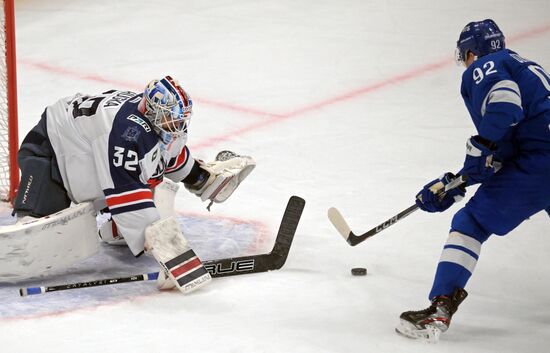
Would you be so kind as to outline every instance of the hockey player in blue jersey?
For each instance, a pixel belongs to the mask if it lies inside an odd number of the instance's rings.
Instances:
[[[550,208],[550,106],[550,76],[541,66],[506,48],[504,35],[494,21],[489,19],[467,24],[460,35],[456,50],[457,61],[466,67],[462,77],[461,94],[478,133],[468,139],[464,165],[458,173],[467,177],[466,186],[480,184],[479,188],[465,206],[454,215],[448,239],[443,249],[429,297],[431,304],[426,310],[404,312],[400,317],[400,324],[395,330],[409,337],[437,340],[440,333],[446,331],[453,315],[468,294],[464,289],[475,268],[483,243],[493,234],[504,236],[534,214]],[[436,196],[436,192],[454,178],[453,174],[447,173],[441,177],[427,184],[417,195],[416,202],[421,209],[428,212],[442,212],[465,195],[465,188],[452,189],[443,196]]]
[[[61,99],[46,108],[39,122],[25,137],[18,154],[21,171],[21,185],[14,203],[14,211],[20,219],[26,216],[44,217],[67,208],[72,204],[92,202],[97,210],[107,210],[113,218],[100,228],[100,237],[106,241],[123,240],[136,257],[148,250],[146,244],[147,229],[162,219],[153,198],[155,188],[165,177],[177,183],[182,182],[189,191],[200,197],[203,201],[224,202],[254,167],[255,163],[252,158],[229,153],[209,163],[194,159],[187,145],[188,130],[193,107],[193,102],[177,81],[168,75],[160,79],[151,81],[141,93],[113,90],[94,95],[78,94]],[[176,230],[173,238],[181,238]],[[159,226],[151,231],[159,233]],[[202,275],[207,275],[206,270],[202,268]],[[181,270],[174,273],[182,275]]]

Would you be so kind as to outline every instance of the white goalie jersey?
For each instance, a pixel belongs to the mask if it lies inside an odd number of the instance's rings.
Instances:
[[[76,203],[92,201],[101,208],[107,206],[117,226],[119,232],[125,239],[134,255],[139,255],[143,250],[145,228],[160,217],[153,202],[153,189],[165,176],[176,182],[183,180],[189,174],[194,163],[186,144],[187,134],[175,140],[166,148],[162,149],[157,135],[149,121],[137,108],[143,94],[126,91],[110,90],[94,97],[80,94],[62,99],[46,109],[48,135],[56,155],[58,165],[66,189],[72,201]]]

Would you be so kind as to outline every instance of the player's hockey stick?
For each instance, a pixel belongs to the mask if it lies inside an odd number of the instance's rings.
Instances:
[[[221,277],[244,274],[263,272],[280,269],[286,261],[302,213],[305,206],[305,200],[297,196],[292,196],[289,200],[280,225],[273,249],[271,253],[214,260],[203,261],[203,264],[210,273],[212,277]],[[152,273],[142,274],[133,276],[89,281],[45,287],[33,287],[21,288],[19,291],[21,296],[25,296],[43,294],[48,292],[91,287],[139,281],[157,280],[159,272]]]
[[[342,215],[336,208],[332,207],[327,212],[329,219],[338,231],[351,246],[354,246],[362,242],[398,222],[418,209],[418,205],[414,204],[406,209],[363,234],[359,235],[354,234]],[[466,181],[466,176],[459,175],[443,188],[439,190],[438,195],[441,195],[454,188],[464,185]]]

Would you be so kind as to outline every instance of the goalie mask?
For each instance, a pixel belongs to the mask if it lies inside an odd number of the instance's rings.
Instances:
[[[185,137],[192,113],[192,101],[176,80],[169,76],[165,76],[163,79],[151,81],[144,90],[145,106],[145,115],[151,122],[162,141],[162,145],[169,146],[174,139]]]

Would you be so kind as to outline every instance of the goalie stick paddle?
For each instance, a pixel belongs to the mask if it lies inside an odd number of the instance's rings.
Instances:
[[[143,274],[126,277],[112,278],[108,279],[96,280],[86,282],[82,282],[46,287],[31,287],[23,288],[19,289],[20,296],[26,296],[42,294],[49,292],[56,291],[84,288],[124,283],[140,281],[156,280],[158,278],[159,272],[153,272],[151,273]]]
[[[337,230],[352,247],[377,234],[387,228],[393,225],[414,212],[420,208],[415,204],[406,209],[363,234],[359,235],[356,234],[352,231],[342,215],[336,208],[332,207],[327,211],[328,218]],[[466,183],[467,176],[459,175],[443,188],[439,190],[438,195],[442,195],[452,189],[462,186]]]
[[[276,237],[274,246],[271,252],[267,254],[238,257],[225,259],[206,261],[203,263],[205,267],[210,273],[212,277],[220,277],[251,273],[263,272],[280,269],[285,263],[302,213],[305,206],[305,200],[297,196],[292,196],[289,200],[287,205]]]
[[[305,200],[297,196],[293,196],[289,199],[276,237],[274,246],[271,252],[264,254],[246,256],[204,261],[203,265],[210,273],[212,277],[221,277],[244,274],[264,272],[282,268],[288,256],[291,245],[305,205]],[[20,296],[25,296],[41,294],[49,292],[73,289],[85,288],[131,282],[141,281],[156,280],[159,274],[158,272],[149,273],[125,277],[107,279],[45,287],[29,287],[19,289]]]

